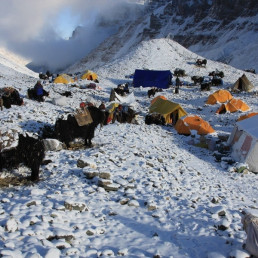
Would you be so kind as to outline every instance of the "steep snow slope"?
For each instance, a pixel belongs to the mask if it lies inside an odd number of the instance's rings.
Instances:
[[[20,73],[35,77],[38,77],[38,74],[32,71],[25,66],[29,63],[29,60],[27,60],[24,58],[14,54],[4,48],[0,48],[0,64],[6,67],[8,67]],[[1,68],[0,75],[3,74],[5,69],[3,67],[3,71]]]

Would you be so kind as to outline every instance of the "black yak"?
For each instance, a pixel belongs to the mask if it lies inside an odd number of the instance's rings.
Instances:
[[[45,149],[43,141],[27,135],[25,136],[20,133],[17,147],[7,150],[2,151],[0,154],[0,172],[3,168],[10,169],[18,167],[21,162],[26,166],[31,169],[31,175],[30,179],[33,181],[39,180],[39,168],[42,163],[45,156]]]
[[[160,114],[147,114],[145,118],[145,123],[148,125],[152,124],[161,125],[165,125],[166,123],[165,124],[165,120],[164,116],[163,116]]]
[[[104,123],[105,117],[105,113],[98,108],[94,106],[88,106],[88,110],[90,113],[93,122],[82,126],[79,126],[76,119],[74,115],[68,115],[67,120],[64,120],[60,118],[56,121],[54,130],[54,134],[57,139],[65,143],[67,147],[70,147],[69,143],[75,139],[76,138],[83,138],[85,141],[85,145],[90,147],[91,145],[92,147],[92,141],[96,127],[100,124],[102,126]]]
[[[8,109],[11,108],[11,105],[16,105],[21,106],[23,104],[23,100],[20,96],[18,91],[15,89],[11,87],[0,88],[0,100],[1,98],[0,105],[2,110],[2,106],[3,106]]]
[[[164,91],[160,88],[154,87],[151,89],[147,91],[149,92],[147,92],[149,99],[152,95],[154,97],[156,93],[156,92],[160,92]]]
[[[196,61],[196,65],[200,66],[204,65],[205,67],[207,63],[207,60],[205,59],[197,59]]]
[[[192,76],[191,79],[192,81],[193,79],[195,86],[198,82],[199,84],[202,83],[204,81],[204,77],[202,76]]]
[[[181,76],[182,77],[186,75],[185,72],[185,70],[177,68],[174,70],[174,75],[177,76]]]

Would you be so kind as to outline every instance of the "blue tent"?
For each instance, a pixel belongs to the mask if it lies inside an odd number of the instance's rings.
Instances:
[[[168,88],[171,83],[172,79],[172,73],[168,70],[161,71],[155,70],[142,70],[136,69],[134,74],[133,83],[134,87],[141,87],[139,86],[146,87],[151,87],[164,88],[162,89]]]

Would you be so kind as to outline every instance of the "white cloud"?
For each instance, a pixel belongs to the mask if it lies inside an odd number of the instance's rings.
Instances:
[[[107,32],[100,29],[98,20],[109,22],[114,21],[121,11],[125,12],[123,8],[117,5],[123,5],[127,0],[72,0],[74,1],[66,0],[1,0],[0,17],[0,45],[7,47],[10,50],[33,60],[38,63],[42,62],[46,64],[52,64],[54,68],[66,65],[74,61],[81,55],[84,57],[84,55],[106,37]],[[64,41],[58,33],[61,29],[57,22],[60,21],[60,13],[68,9],[71,16],[75,14],[78,24],[88,26],[87,33],[83,34],[86,36],[70,42]]]

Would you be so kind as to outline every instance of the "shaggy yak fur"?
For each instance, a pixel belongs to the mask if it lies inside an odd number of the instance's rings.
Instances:
[[[33,100],[42,101],[42,97],[37,96],[36,92],[35,92],[34,88],[31,88],[27,90],[27,94],[28,98]],[[48,92],[43,89],[43,96],[49,96],[49,92]]]
[[[185,70],[177,68],[174,70],[174,75],[177,76],[181,76],[182,77],[186,75],[185,72]]]
[[[213,71],[209,73],[209,76],[214,76],[222,78],[224,77],[224,72],[222,71]]]
[[[145,119],[145,123],[148,125],[152,124],[161,125],[165,125],[165,120],[163,116],[159,114],[149,114],[147,115],[146,115]]]
[[[54,130],[54,134],[57,139],[65,143],[67,147],[69,147],[69,143],[75,139],[76,138],[83,138],[85,141],[85,145],[88,146],[92,146],[92,141],[96,127],[100,124],[102,126],[104,122],[105,116],[104,112],[102,111],[98,108],[94,106],[89,106],[88,109],[91,115],[93,122],[89,124],[83,126],[79,126],[74,116],[75,115],[68,115],[67,120],[64,120],[60,118],[56,121]]]
[[[198,82],[199,84],[202,83],[204,81],[204,77],[202,76],[192,76],[191,79],[192,81],[193,79],[195,86]]]
[[[157,91],[158,92],[162,92],[163,90],[159,88],[153,87],[155,88],[153,88],[147,91],[149,92],[147,92],[149,99],[152,95],[154,97]]]
[[[21,106],[23,104],[23,100],[20,96],[18,91],[16,89],[9,87],[4,88],[0,89],[0,94],[1,94],[0,98],[1,100],[0,102],[1,110],[3,106],[8,109],[11,108],[11,105],[16,105]]]
[[[210,91],[211,87],[211,82],[204,82],[206,83],[201,83],[201,91]]]
[[[207,60],[205,59],[197,59],[196,64],[196,65],[200,66],[204,65],[205,67],[207,63]]]
[[[211,81],[211,83],[214,87],[215,86],[223,85],[223,83],[222,79],[218,77],[214,77]]]
[[[24,137],[21,133],[19,136],[18,146],[12,149],[6,150],[0,153],[0,172],[3,168],[10,169],[18,167],[21,162],[26,166],[31,169],[31,175],[30,179],[33,181],[39,180],[39,168],[42,163],[45,156],[45,150],[43,141],[40,139],[36,139],[27,135]]]

